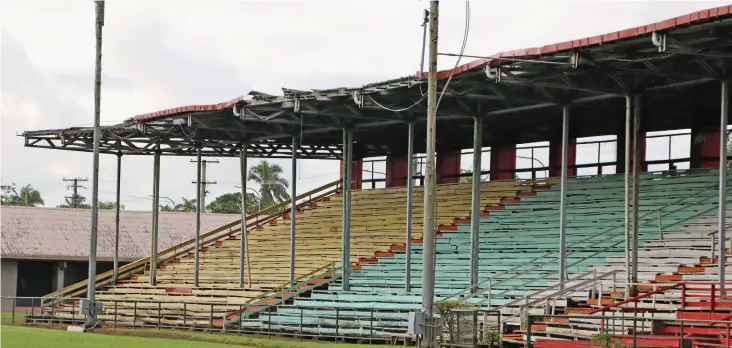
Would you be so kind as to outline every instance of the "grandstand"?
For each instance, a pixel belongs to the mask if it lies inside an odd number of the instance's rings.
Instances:
[[[578,340],[583,345],[603,331],[624,343],[631,326],[632,339],[668,339],[683,344],[677,321],[705,317],[729,323],[729,302],[723,282],[708,290],[705,284],[724,279],[728,238],[720,236],[718,212],[728,199],[726,161],[721,153],[727,137],[728,89],[732,6],[724,6],[636,28],[542,47],[505,52],[439,74],[442,86],[452,80],[438,115],[438,185],[435,198],[435,298],[443,303],[459,303],[485,315],[475,319],[480,332],[497,331],[505,342],[552,346]],[[345,163],[341,179],[201,235],[199,255],[192,239],[121,267],[116,280],[109,271],[96,276],[96,297],[104,308],[98,317],[102,325],[170,327],[410,342],[409,313],[421,310],[422,298],[424,188],[411,186],[418,176],[409,177],[414,152],[425,152],[423,141],[407,144],[403,139],[422,138],[423,107],[417,106],[407,115],[382,109],[408,107],[421,97],[413,86],[426,82],[417,75],[354,88],[306,91],[283,89],[283,97],[256,92],[224,103],[175,108],[137,116],[119,125],[105,127],[101,153],[137,155],[191,155],[196,148],[205,156],[240,157],[285,157],[340,160]],[[24,132],[25,146],[90,152],[90,127]],[[86,293],[87,280],[45,296],[43,313],[27,320],[83,321],[76,298]],[[688,156],[648,161],[645,142],[648,132],[689,129]],[[616,137],[616,159],[581,165],[576,163],[577,139],[603,135]],[[539,141],[549,142],[549,164],[537,169],[550,175],[538,178],[534,167],[530,179],[519,179],[517,145]],[[472,126],[484,124],[476,133],[490,149],[490,171],[460,175],[460,150],[471,146]],[[386,156],[386,188],[361,190],[363,158]],[[698,347],[729,344],[729,336],[711,324],[689,339]],[[562,156],[571,174],[565,181],[558,178]],[[491,178],[474,186],[459,179],[470,175],[476,182],[486,173]],[[595,175],[576,175],[579,168],[595,168]],[[470,269],[478,269],[478,282],[471,287]],[[636,322],[649,316],[664,323]],[[617,323],[601,315],[613,310]],[[604,167],[613,167],[614,174],[601,174]],[[631,133],[631,118],[640,125]],[[450,323],[446,339],[454,339]],[[473,162],[483,153],[475,148]],[[563,270],[561,249],[566,250]]]

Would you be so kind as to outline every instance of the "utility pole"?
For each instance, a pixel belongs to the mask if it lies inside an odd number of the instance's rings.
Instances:
[[[436,179],[435,153],[436,131],[437,96],[437,55],[438,33],[438,1],[432,0],[430,4],[429,23],[429,37],[428,92],[426,155],[426,164],[423,217],[423,271],[422,275],[423,285],[422,293],[423,335],[420,341],[422,348],[430,348],[435,347],[435,340],[433,315],[435,263],[434,254],[435,249],[434,240],[435,233],[434,228],[434,206]]]
[[[70,178],[72,179],[63,178],[63,182],[72,182],[72,184],[67,185],[67,189],[73,189],[73,193],[71,197],[66,196],[69,200],[70,208],[78,208],[81,203],[79,200],[78,189],[80,188],[85,189],[87,188],[79,184],[79,182],[89,181],[85,178]]]
[[[201,190],[200,194],[201,200],[201,211],[205,213],[205,204],[207,192],[206,188],[208,184],[209,185],[218,184],[214,181],[210,182],[206,180],[206,173],[207,163],[219,163],[219,160],[210,160],[203,159],[201,162],[201,166],[202,176],[200,184],[201,184]],[[197,163],[197,160],[193,160],[189,161]],[[192,183],[198,183],[198,181],[192,181]]]
[[[101,312],[101,308],[97,308],[95,301],[96,277],[96,263],[98,220],[98,208],[97,204],[98,196],[99,170],[99,157],[100,137],[101,133],[100,126],[101,77],[102,41],[102,28],[104,24],[104,14],[105,2],[102,0],[95,0],[95,6],[96,18],[95,22],[96,44],[95,89],[94,87],[94,106],[93,161],[92,195],[91,206],[91,223],[90,240],[87,293],[88,306],[86,307],[87,313],[87,326],[91,327],[97,325],[97,313]]]

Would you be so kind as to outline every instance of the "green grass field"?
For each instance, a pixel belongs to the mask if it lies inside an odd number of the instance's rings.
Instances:
[[[233,348],[238,347],[261,348],[357,348],[382,347],[375,345],[363,345],[299,341],[283,339],[273,339],[245,336],[189,332],[172,330],[138,329],[134,330],[126,329],[102,329],[92,333],[67,332],[62,330],[22,326],[3,325],[0,329],[0,340],[2,348],[13,348],[17,347],[32,348],[138,348],[146,347],[165,348]]]

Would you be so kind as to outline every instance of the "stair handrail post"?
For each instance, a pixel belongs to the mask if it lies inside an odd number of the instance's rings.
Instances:
[[[711,285],[710,283],[710,297],[711,295],[710,301],[710,305],[712,313],[715,309],[716,299],[716,284],[712,283]]]
[[[681,290],[681,308],[684,309],[686,308],[686,283],[682,283]]]

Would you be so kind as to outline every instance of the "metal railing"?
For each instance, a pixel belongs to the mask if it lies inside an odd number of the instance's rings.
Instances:
[[[148,329],[180,329],[216,333],[249,334],[300,338],[298,339],[317,337],[340,340],[360,340],[383,343],[406,340],[411,341],[415,337],[406,333],[406,327],[393,324],[404,319],[395,315],[395,312],[406,316],[408,310],[396,310],[383,307],[355,308],[344,308],[320,305],[257,304],[191,301],[165,301],[141,299],[97,299],[102,304],[102,314],[97,316],[100,325],[107,328]],[[13,301],[12,313],[9,320],[4,320],[2,324],[48,325],[52,326],[85,323],[87,316],[79,313],[78,298],[2,297],[3,301]],[[253,307],[262,307],[252,319],[241,316],[227,324],[225,320],[228,313],[236,312],[240,313],[254,312]],[[32,310],[14,305],[18,299],[29,299],[34,303],[39,303],[43,300],[48,301],[49,305],[35,306]],[[413,310],[418,310],[419,305],[415,304]]]
[[[247,216],[246,224],[247,228],[253,228],[290,212],[290,201],[285,201]],[[306,205],[313,201],[335,194],[341,186],[341,181],[337,180],[297,196],[295,200],[298,208]],[[234,234],[240,232],[241,219],[235,221],[203,234],[199,237],[201,247],[229,237]],[[158,265],[162,264],[191,251],[195,248],[195,238],[158,252],[156,260]],[[119,267],[117,280],[130,278],[132,275],[144,272],[149,266],[149,256]],[[86,293],[88,279],[82,281],[46,295],[47,298],[71,298]],[[96,284],[97,288],[109,285],[115,281],[113,278],[114,270],[109,271],[96,275]]]
[[[541,331],[553,337],[548,339],[555,340],[561,337],[573,340],[595,340],[597,345],[612,347],[614,342],[633,347],[638,347],[638,341],[644,339],[643,334],[650,334],[662,325],[666,335],[655,339],[664,339],[668,341],[677,341],[678,347],[690,347],[696,338],[685,333],[691,333],[694,328],[702,327],[711,332],[717,333],[720,341],[725,346],[730,346],[730,334],[732,327],[732,320],[675,319],[638,316],[619,316],[614,313],[611,315],[604,316],[582,315],[562,315],[528,314],[526,318],[525,347],[531,348]],[[598,325],[603,322],[609,324],[594,334],[589,334],[587,329],[579,332],[561,327],[559,325],[580,325],[590,328]],[[656,341],[654,346],[658,346],[660,341]],[[674,346],[665,344],[662,346]],[[605,337],[599,335],[604,333]]]
[[[292,298],[296,297],[305,292],[312,290],[313,288],[329,284],[340,278],[342,274],[342,267],[336,268],[336,262],[331,262],[295,279],[263,293],[258,296],[251,299],[246,302],[247,305],[259,305],[259,307],[249,306],[245,312],[236,312],[226,316],[225,324],[236,322],[238,318],[245,317],[255,314],[264,308],[268,305],[275,305]]]
[[[558,255],[558,251],[550,251],[529,261],[522,263],[504,271],[498,273],[492,277],[483,281],[478,284],[478,290],[473,292],[468,288],[447,297],[446,299],[457,297],[466,294],[457,301],[461,301],[475,297],[497,286],[539,269],[555,261],[548,257]],[[567,256],[579,251],[583,251],[593,246],[604,243],[616,238],[624,236],[624,231],[614,234],[607,235],[613,231],[621,228],[626,225],[622,223],[567,245]],[[718,184],[713,184],[682,198],[664,205],[660,207],[639,216],[640,225],[645,225],[656,220],[655,215],[666,208],[676,206],[684,202],[691,197],[698,198],[703,193],[712,190],[718,189]],[[619,245],[625,241],[621,240],[611,245],[606,247],[582,258],[566,266],[568,269]],[[684,206],[675,210],[670,210],[667,214],[680,212],[690,207],[694,207],[696,203],[701,203],[706,202],[709,198],[714,197],[719,193],[713,192],[711,195],[705,196],[701,199],[690,202],[686,202]],[[669,227],[697,217],[716,209],[716,206],[711,208],[701,211],[688,218],[670,223],[665,227]],[[589,245],[584,245],[581,249],[569,251],[569,248],[574,247],[592,240],[605,235],[606,238],[595,241]],[[509,274],[527,266],[532,267],[507,278],[498,278],[504,275]],[[531,279],[514,287],[523,286],[536,280]],[[501,296],[512,289],[508,289],[497,295]],[[480,288],[488,283],[492,286],[485,288]],[[537,261],[548,260],[537,264]]]

